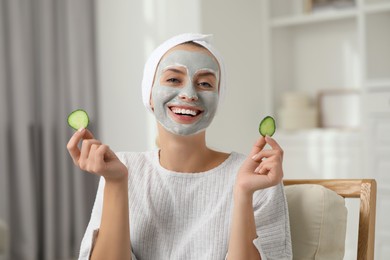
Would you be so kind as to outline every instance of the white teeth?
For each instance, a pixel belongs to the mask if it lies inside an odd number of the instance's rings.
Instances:
[[[196,116],[197,112],[193,110],[188,109],[172,108],[172,112],[174,112],[176,114],[180,114],[189,115]]]

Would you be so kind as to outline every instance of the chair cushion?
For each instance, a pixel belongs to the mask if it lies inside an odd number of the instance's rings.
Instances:
[[[291,231],[291,235],[294,259],[306,260],[311,259],[321,260],[322,259],[331,260],[343,259],[344,255],[347,219],[347,207],[346,209],[344,198],[333,191],[317,184],[300,184],[285,187],[286,195],[288,203]]]

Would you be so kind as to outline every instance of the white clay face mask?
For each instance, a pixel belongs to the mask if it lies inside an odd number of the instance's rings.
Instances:
[[[219,68],[218,64],[212,56],[205,52],[199,51],[173,50],[162,59],[157,69],[154,84],[152,90],[152,96],[154,113],[158,122],[166,129],[172,133],[180,135],[192,135],[200,132],[204,130],[209,126],[213,119],[217,109],[218,101]]]

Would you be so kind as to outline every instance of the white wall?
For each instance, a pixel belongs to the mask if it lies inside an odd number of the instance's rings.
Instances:
[[[217,114],[216,118],[210,128],[208,134],[209,143],[216,148],[222,148],[226,150],[232,150],[247,153],[258,136],[258,125],[260,121],[266,114],[265,96],[262,85],[263,77],[262,59],[261,50],[262,50],[261,15],[260,1],[252,0],[244,0],[240,1],[230,0],[202,0],[202,31],[215,34],[215,44],[224,57],[227,69],[228,83],[228,89],[225,101]]]
[[[155,132],[155,124],[153,118],[146,111],[142,103],[141,92],[141,85],[143,66],[150,52],[162,41],[176,34],[191,31],[195,32],[200,31],[200,6],[199,1],[187,0],[146,0],[140,1],[108,0],[98,0],[96,20],[97,28],[99,91],[99,115],[100,139],[114,150],[119,151],[127,150],[134,151],[141,151],[146,150],[154,146]]]

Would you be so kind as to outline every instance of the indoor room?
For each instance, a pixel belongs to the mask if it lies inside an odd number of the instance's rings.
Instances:
[[[0,5],[0,260],[61,260],[88,259],[94,250],[103,248],[109,232],[118,228],[131,245],[128,253],[134,259],[179,259],[220,259],[212,251],[213,244],[220,245],[223,257],[231,255],[248,259],[247,255],[254,251],[255,259],[388,259],[390,255],[390,224],[386,219],[390,211],[390,0],[110,0],[1,0]],[[119,183],[94,168],[80,163],[89,148],[98,153],[106,164],[111,159],[128,174],[124,206],[125,225],[114,225],[107,205],[120,205],[108,202],[108,183]],[[147,151],[156,153],[156,171],[164,172],[168,169],[171,178],[184,172],[186,183],[177,193],[171,190],[159,200],[156,189],[168,184],[155,177],[138,184],[132,176],[142,172],[134,165],[150,159],[132,159]],[[158,102],[165,102],[157,90],[166,71],[188,76],[189,81],[181,87],[169,87],[179,93],[188,87],[197,97],[174,97],[188,103],[175,110],[163,103],[163,112],[157,112]],[[231,190],[225,193],[200,191],[200,185],[211,186],[211,181],[189,175],[212,176],[206,172],[226,165],[233,155],[237,158]],[[280,200],[266,205],[249,202],[249,215],[238,209],[239,180],[263,179],[262,185],[251,189],[250,201],[262,198],[271,189]],[[287,241],[284,256],[266,252],[276,237],[267,242],[266,227],[273,227],[272,231]],[[270,216],[260,211],[279,206],[285,226],[278,230],[272,221],[262,224]],[[172,37],[185,34],[180,40],[155,59],[151,70],[148,65],[158,46]],[[174,132],[178,121],[198,122],[198,118],[207,122],[192,132]],[[188,83],[203,73],[214,90]],[[183,65],[169,56],[174,53],[189,55],[192,66]],[[203,230],[216,215],[222,230],[208,232]],[[70,114],[75,111],[86,111],[87,117],[73,125]],[[262,119],[272,117],[271,132],[259,132]],[[166,166],[163,155],[168,148],[175,152],[170,157],[177,167]],[[133,228],[131,223],[134,209],[140,210],[140,224]],[[211,91],[216,102],[206,109],[198,105],[207,101]],[[176,214],[188,216],[178,224],[167,220]],[[142,254],[143,245],[166,253]],[[189,153],[195,146],[207,149],[209,156],[199,150],[194,154]],[[174,207],[162,217],[161,204]],[[265,186],[267,176],[271,177],[280,178]],[[174,208],[177,199],[181,199],[184,208]],[[164,224],[168,223],[172,236],[168,238]],[[189,110],[188,104],[198,104],[196,110]],[[243,172],[244,165],[250,168],[247,177]],[[248,238],[248,244],[240,243],[240,237]],[[210,118],[206,116],[211,106],[214,110]],[[142,204],[135,202],[141,192]],[[206,72],[199,74],[192,65]],[[179,141],[188,145],[183,151]],[[194,163],[202,157],[205,164]],[[220,241],[210,242],[218,234]],[[158,216],[154,223],[150,214]]]

